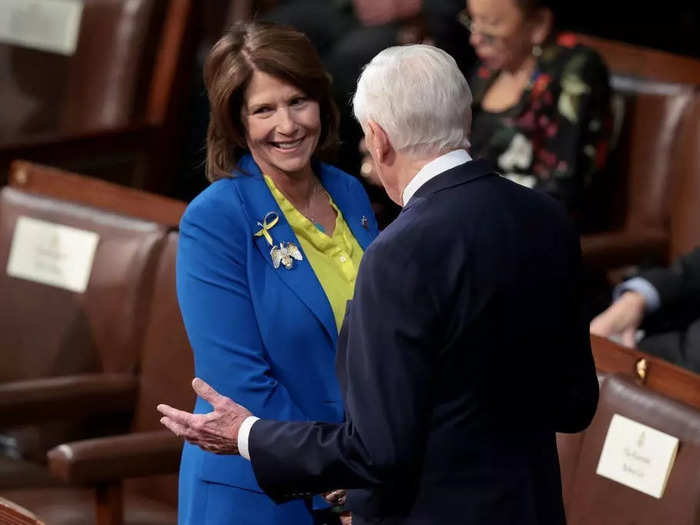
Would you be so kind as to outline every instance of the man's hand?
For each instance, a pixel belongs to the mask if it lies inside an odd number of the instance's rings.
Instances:
[[[342,489],[337,489],[339,490],[334,490],[323,494],[324,499],[331,505],[342,505],[346,504],[347,494],[346,490]]]
[[[347,494],[346,490],[342,489],[338,489],[330,492],[324,493],[323,496],[326,501],[332,505],[345,505],[347,498]],[[342,525],[351,525],[353,520],[349,511],[345,511],[338,515],[339,520]]]
[[[253,414],[244,407],[217,392],[203,380],[195,378],[192,383],[193,389],[197,395],[210,403],[214,410],[206,414],[194,414],[176,409],[164,404],[157,405],[157,410],[163,415],[160,422],[175,434],[207,451],[219,454],[227,454],[238,455],[238,432],[243,421]]]
[[[644,314],[645,304],[645,300],[643,296],[637,292],[628,291],[618,298],[610,307],[593,319],[590,325],[590,333],[604,337],[619,335],[623,345],[634,348],[636,345],[636,331],[641,324]]]

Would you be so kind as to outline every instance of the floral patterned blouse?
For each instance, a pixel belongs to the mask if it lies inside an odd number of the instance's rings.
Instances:
[[[554,44],[544,47],[529,83],[520,99],[513,107],[498,113],[489,112],[481,108],[481,102],[488,88],[496,78],[498,72],[479,65],[470,83],[474,98],[470,153],[475,158],[485,158],[492,161],[499,172],[512,180],[545,192],[563,201],[574,218],[581,212],[585,195],[599,177],[607,156],[612,127],[609,81],[606,67],[596,52],[577,43],[573,34],[561,33]]]

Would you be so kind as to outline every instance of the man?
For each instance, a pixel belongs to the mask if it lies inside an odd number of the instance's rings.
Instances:
[[[391,199],[404,206],[400,215],[368,248],[360,268],[355,293],[339,337],[336,370],[344,397],[345,423],[256,421],[245,408],[217,394],[197,378],[194,389],[214,405],[211,414],[194,415],[161,405],[162,423],[179,435],[212,452],[238,454],[250,459],[260,487],[277,502],[345,486],[354,524],[564,524],[555,431],[578,432],[587,426],[595,411],[598,389],[586,325],[579,313],[579,245],[559,204],[547,196],[522,187],[490,172],[485,162],[471,160],[465,149],[470,120],[470,89],[453,59],[445,52],[427,45],[390,48],[379,53],[361,74],[353,104],[380,179]],[[303,348],[289,348],[303,359]]]
[[[638,330],[642,325],[645,330],[644,337],[637,343],[640,349],[700,374],[700,245],[693,250],[681,257],[669,268],[653,268],[617,286],[613,293],[614,303],[592,321],[590,327],[591,333],[605,337],[618,337],[625,346],[636,347]]]

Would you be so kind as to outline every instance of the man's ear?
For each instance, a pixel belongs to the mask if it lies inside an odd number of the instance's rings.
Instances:
[[[368,123],[369,132],[372,140],[368,147],[374,148],[372,152],[378,162],[384,162],[393,149],[392,145],[386,132],[379,124],[371,120]]]

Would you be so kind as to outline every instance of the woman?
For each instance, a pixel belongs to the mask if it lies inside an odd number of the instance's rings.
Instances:
[[[367,196],[358,180],[315,158],[335,145],[338,120],[328,77],[307,37],[289,28],[263,23],[236,24],[214,47],[207,59],[204,76],[212,109],[207,141],[207,172],[212,184],[190,203],[181,223],[177,265],[177,291],[183,318],[194,353],[196,374],[227,396],[236,399],[262,417],[291,420],[340,421],[343,417],[342,401],[334,372],[335,343],[347,300],[351,298],[357,268],[364,249],[378,232]],[[185,444],[180,471],[179,519],[181,524],[312,524],[311,501],[297,500],[277,506],[259,489],[249,462],[240,457],[215,455]],[[200,413],[212,410],[204,400],[198,399],[194,410]]]
[[[460,14],[460,19],[471,32],[470,41],[479,59],[475,74],[470,82],[473,93],[473,120],[470,140],[472,156],[490,159],[500,172],[519,183],[544,191],[563,201],[574,218],[580,219],[583,206],[605,163],[612,126],[607,69],[599,56],[592,50],[578,44],[571,33],[557,33],[551,3],[544,0],[468,0],[467,9]]]

